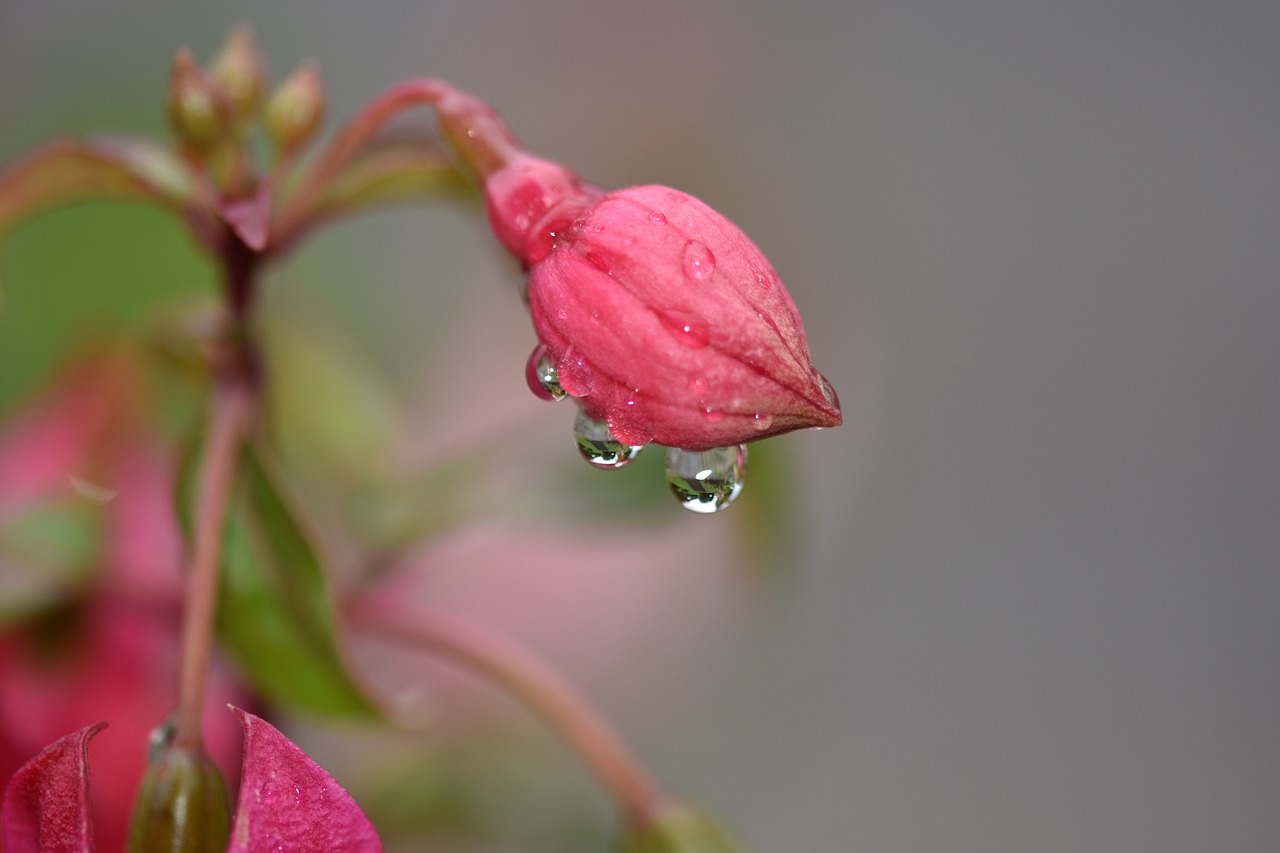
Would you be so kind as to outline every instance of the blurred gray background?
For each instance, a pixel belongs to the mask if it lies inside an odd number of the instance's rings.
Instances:
[[[1280,849],[1280,448],[1280,4],[1265,2],[640,2],[160,3],[4,2],[0,7],[0,154],[9,159],[52,133],[103,127],[159,132],[158,99],[173,48],[183,43],[209,58],[231,22],[250,20],[277,77],[308,56],[319,60],[340,118],[390,82],[423,73],[444,76],[491,99],[533,148],[602,184],[670,183],[702,197],[737,221],[769,254],[803,312],[816,363],[840,391],[847,419],[843,429],[788,437],[803,525],[790,596],[735,639],[706,680],[623,725],[661,779],[720,812],[760,851],[1271,851]],[[342,227],[296,266],[362,272],[358,258],[378,257],[377,280],[317,293],[388,372],[412,382],[403,341],[420,345],[432,306],[457,297],[424,293],[423,273],[477,277],[513,329],[525,321],[499,282],[513,274],[469,216],[456,211],[375,217]],[[520,365],[532,338],[492,341]],[[11,315],[0,335],[19,335]]]

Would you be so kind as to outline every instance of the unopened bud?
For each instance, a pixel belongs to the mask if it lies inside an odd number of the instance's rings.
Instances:
[[[262,103],[265,85],[265,70],[263,61],[257,49],[251,28],[243,23],[232,30],[210,69],[211,76],[222,89],[237,121],[243,123],[252,117]]]
[[[134,805],[128,845],[130,853],[146,851],[173,851],[177,853],[224,853],[230,833],[230,817],[226,788],[216,764],[204,752],[170,745],[157,748],[142,782]]]
[[[304,63],[287,79],[281,84],[271,97],[265,112],[264,121],[267,132],[282,154],[291,154],[305,144],[314,134],[323,120],[326,106],[326,94],[318,69],[313,63]]]
[[[228,125],[228,112],[225,97],[216,83],[200,69],[187,49],[183,48],[175,55],[166,101],[167,116],[175,134],[184,146],[199,152],[207,151],[225,138]]]

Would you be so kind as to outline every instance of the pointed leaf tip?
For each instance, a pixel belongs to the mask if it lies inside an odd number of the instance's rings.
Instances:
[[[87,749],[89,740],[107,724],[98,722],[57,740],[16,772],[5,790],[2,811],[4,849],[10,853],[84,853],[93,849],[93,835],[90,817],[90,793]]]
[[[350,796],[336,781],[274,727],[255,715],[233,708],[246,732],[239,801],[227,853],[262,853],[279,850],[338,850],[358,853],[382,851],[381,844],[369,820]]]

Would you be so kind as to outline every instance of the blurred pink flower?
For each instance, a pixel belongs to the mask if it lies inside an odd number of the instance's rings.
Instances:
[[[24,514],[48,505],[88,502],[101,519],[102,541],[94,550],[91,571],[76,579],[50,581],[51,594],[37,609],[0,627],[0,778],[6,779],[24,762],[63,734],[99,721],[108,721],[113,731],[95,747],[98,784],[94,805],[100,848],[122,848],[133,796],[145,767],[149,734],[173,710],[176,683],[182,551],[180,533],[171,508],[173,467],[165,462],[158,440],[139,418],[141,374],[127,353],[98,351],[75,363],[47,391],[15,415],[0,440],[0,522],[24,524]],[[207,730],[208,750],[226,769],[237,767],[237,727],[225,713],[216,713]],[[223,667],[215,667],[207,707],[251,701]],[[42,568],[9,556],[9,571],[37,576]]]

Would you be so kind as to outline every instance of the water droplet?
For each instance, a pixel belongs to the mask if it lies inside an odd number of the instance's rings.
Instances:
[[[177,727],[177,713],[173,712],[150,731],[148,737],[148,755],[151,762],[157,762],[160,757],[172,744],[176,735]]]
[[[771,427],[773,419],[772,415],[768,413],[756,413],[753,417],[752,426],[758,431],[765,431]]]
[[[767,290],[771,288],[772,282],[771,277],[764,273],[757,272],[755,276],[758,285],[763,289]]]
[[[589,396],[593,383],[591,370],[582,357],[573,348],[569,346],[557,366],[557,379],[562,389],[572,396],[579,397]]]
[[[710,324],[699,315],[691,312],[677,311],[656,311],[657,315],[665,327],[675,338],[679,343],[692,349],[701,349],[708,345],[710,338]]]
[[[667,449],[666,477],[671,490],[686,509],[701,513],[713,513],[727,508],[741,493],[745,479],[747,448],[744,444],[705,451],[691,451],[674,448]]]
[[[580,409],[574,427],[575,439],[580,453],[588,462],[599,468],[609,470],[623,467],[635,459],[644,446],[625,444],[614,437],[606,422],[593,419]]]
[[[837,393],[828,379],[820,373],[814,372],[821,386],[824,397],[832,406],[838,410],[840,409],[840,404]]]
[[[545,345],[540,344],[531,354],[526,366],[526,379],[529,387],[534,394],[541,399],[554,402],[565,398],[568,394],[559,383],[557,368]]]
[[[660,212],[654,211],[649,214],[649,219],[653,224],[660,225],[666,225],[668,220],[665,215]]]
[[[725,412],[713,409],[709,407],[703,406],[702,413],[704,420],[708,423],[717,423],[723,421],[727,416]]]
[[[695,374],[689,378],[689,388],[696,394],[701,395],[705,393],[709,387],[709,384],[705,377]]]
[[[682,262],[685,275],[696,280],[705,280],[715,271],[716,261],[711,251],[704,244],[691,240],[686,245],[683,251]]]

